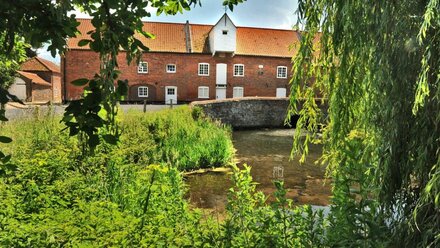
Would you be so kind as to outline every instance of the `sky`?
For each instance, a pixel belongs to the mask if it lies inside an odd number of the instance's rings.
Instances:
[[[236,6],[232,13],[228,8],[227,12],[230,17],[236,26],[259,27],[281,29],[291,29],[296,23],[295,12],[297,8],[297,0],[248,0]],[[182,14],[179,13],[174,16],[164,14],[157,16],[153,8],[148,9],[152,12],[152,17],[144,19],[147,21],[172,22],[177,23],[183,23],[187,21],[196,24],[207,24],[214,25],[226,11],[222,4],[223,0],[201,0],[202,6],[197,6]],[[46,51],[47,47],[36,50],[39,56],[59,64],[60,62],[59,56],[54,58]],[[79,12],[74,13],[79,17],[89,17]]]

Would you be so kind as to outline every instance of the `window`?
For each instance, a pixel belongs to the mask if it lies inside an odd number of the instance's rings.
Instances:
[[[140,86],[139,88],[138,86],[138,97],[148,97],[148,87],[144,86]]]
[[[277,69],[277,78],[287,78],[287,67],[285,66],[278,66]]]
[[[209,87],[204,86],[200,86],[199,88],[198,86],[198,98],[210,99],[209,98]]]
[[[166,69],[167,73],[176,73],[176,65],[174,64],[167,64]]]
[[[242,87],[234,87],[233,90],[233,98],[237,98],[245,96],[244,95],[244,88]]]
[[[175,95],[175,88],[167,88],[167,95]]]
[[[198,74],[200,76],[209,76],[209,64],[207,63],[199,63],[199,67]]]
[[[138,66],[138,73],[148,73],[148,63],[146,62],[140,62]]]
[[[242,64],[235,64],[234,67],[234,76],[241,77],[245,76],[244,75],[244,65]]]
[[[227,35],[228,34],[228,30],[223,30],[222,33],[223,35]]]

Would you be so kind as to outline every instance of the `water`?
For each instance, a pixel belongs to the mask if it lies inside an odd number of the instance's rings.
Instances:
[[[324,180],[325,168],[316,165],[315,162],[321,155],[322,146],[312,145],[309,149],[309,155],[305,163],[300,165],[297,158],[289,160],[292,143],[293,129],[267,129],[262,130],[234,131],[233,136],[234,147],[237,149],[236,154],[239,164],[246,163],[252,167],[251,172],[254,181],[258,182],[257,189],[269,196],[271,196],[275,190],[272,181],[275,178],[283,178],[285,185],[288,189],[287,198],[292,199],[295,204],[309,204],[321,206],[325,206],[329,204],[329,197],[331,193],[330,183],[328,182],[324,185]],[[189,188],[188,198],[193,205],[199,208],[203,208],[212,209],[216,211],[223,212],[225,208],[227,197],[227,191],[232,185],[229,179],[230,175],[223,173],[208,173],[204,174],[188,176],[187,181]]]

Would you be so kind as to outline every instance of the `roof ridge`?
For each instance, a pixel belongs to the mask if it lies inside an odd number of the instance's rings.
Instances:
[[[45,59],[37,56],[33,57],[35,58],[45,67],[50,71],[53,72],[61,72],[58,70],[54,70],[54,68],[50,68],[54,66],[58,69],[58,65],[57,65],[51,61]]]
[[[240,28],[259,29],[270,30],[289,31],[302,32],[298,29],[289,29],[277,28],[263,27],[243,26],[237,26],[235,27]],[[144,20],[141,22],[146,23],[150,23],[169,24],[184,25],[187,23],[183,22],[174,22],[156,21],[152,21]],[[211,27],[215,26],[215,24],[211,24],[195,23],[190,23],[192,22],[188,23],[191,25],[204,26],[211,26]],[[90,20],[93,18],[75,18],[78,20]],[[219,19],[223,18],[224,14],[223,16]]]
[[[257,27],[241,26],[237,26],[237,29],[242,28],[252,29],[269,30],[286,31],[302,32],[300,30],[296,29],[289,29],[273,28],[261,27]]]
[[[46,67],[46,69],[50,70],[48,71],[53,71],[41,60],[42,59],[37,56],[33,57],[38,61],[45,67]]]

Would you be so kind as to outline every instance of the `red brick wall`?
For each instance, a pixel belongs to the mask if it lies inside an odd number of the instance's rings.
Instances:
[[[61,103],[62,101],[62,92],[61,79],[61,75],[57,75],[59,74],[55,75],[52,75],[52,81],[53,89],[52,95],[53,93],[53,97],[52,101],[55,103]]]
[[[216,63],[227,63],[227,98],[231,98],[233,93],[233,87],[238,86],[244,87],[244,96],[275,96],[277,87],[287,88],[291,74],[290,72],[291,64],[290,58],[261,57],[253,56],[243,56],[237,55],[233,57],[228,56],[222,57],[217,56],[213,57],[209,54],[187,54],[165,53],[145,53],[142,60],[148,63],[149,74],[137,74],[137,65],[133,62],[129,67],[125,62],[125,54],[119,55],[119,69],[123,72],[120,77],[122,79],[128,79],[130,87],[136,85],[147,85],[155,89],[153,95],[147,100],[163,102],[165,97],[165,86],[178,86],[178,101],[184,101],[205,100],[207,99],[198,99],[198,86],[209,86],[209,91],[210,99],[215,99]],[[70,82],[79,78],[91,78],[99,69],[99,62],[98,55],[90,51],[84,50],[71,50],[66,52],[65,59],[66,100],[78,99],[82,92],[82,87],[73,86]],[[210,63],[210,76],[198,76],[198,63]],[[244,77],[233,77],[233,64],[244,64]],[[277,66],[287,66],[289,75],[287,79],[277,79]],[[166,64],[176,64],[176,73],[166,73]],[[130,100],[138,100],[134,93],[135,89],[130,90]],[[263,65],[262,74],[259,73],[259,65]]]
[[[32,84],[32,102],[47,102],[51,101],[52,97],[52,91],[50,86],[41,86],[43,85]]]

